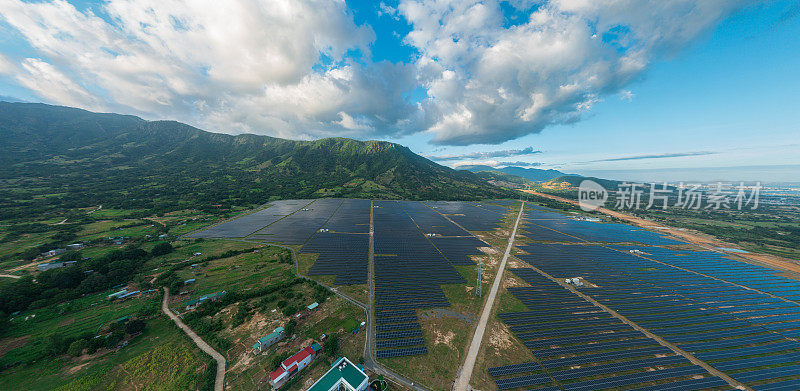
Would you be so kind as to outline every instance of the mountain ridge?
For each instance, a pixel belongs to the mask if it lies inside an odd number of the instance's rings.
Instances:
[[[48,194],[62,194],[54,204],[71,207],[102,203],[119,207],[163,210],[217,204],[232,205],[259,204],[272,199],[335,197],[404,199],[479,199],[511,196],[510,192],[488,183],[472,173],[439,165],[398,144],[374,140],[362,141],[338,137],[310,141],[290,140],[252,134],[232,135],[209,132],[175,121],[148,121],[134,116],[109,113],[95,113],[80,109],[41,104],[0,102],[0,177],[5,183],[0,190],[13,195],[12,209],[32,205],[23,198],[37,194],[6,185],[11,182],[46,189]]]
[[[512,175],[526,179],[535,182],[544,182],[560,176],[571,175],[552,169],[547,169],[527,168],[516,166],[509,166],[498,168],[486,165],[466,165],[464,166],[460,166],[459,169],[466,170],[473,172],[494,171]]]

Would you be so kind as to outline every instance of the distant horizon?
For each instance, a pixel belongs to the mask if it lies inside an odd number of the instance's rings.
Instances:
[[[606,170],[587,170],[565,171],[540,166],[532,167],[505,166],[493,168],[499,170],[505,167],[512,167],[525,169],[546,170],[556,170],[566,175],[574,175],[621,181],[627,181],[643,183],[660,182],[669,182],[675,184],[682,182],[686,183],[690,182],[707,184],[719,182],[734,183],[744,182],[748,183],[759,182],[763,184],[800,185],[800,179],[797,175],[800,170],[800,164],[796,165],[752,166],[709,167],[654,169]],[[457,167],[450,167],[457,169],[464,169]]]
[[[757,3],[740,0],[717,2],[691,0],[664,3],[659,7],[626,7],[625,2],[597,3],[487,1],[455,3],[446,8],[415,0],[316,2],[297,0],[279,9],[246,2],[237,3],[241,11],[222,24],[216,10],[198,2],[153,9],[147,3],[92,0],[32,3],[10,0],[0,7],[0,29],[8,34],[0,42],[0,97],[137,116],[147,120],[168,119],[222,134],[250,133],[297,140],[337,137],[396,142],[446,165],[516,163],[571,172],[598,172],[627,178],[645,172],[706,167],[781,166],[798,164],[800,111],[793,109],[800,96],[800,8],[791,0]],[[764,173],[765,180],[786,179],[786,172]],[[229,29],[231,22],[244,28]]]
[[[785,185],[800,184],[800,164],[792,165],[731,166],[725,167],[680,167],[653,169],[603,170],[584,169],[566,170],[542,165],[526,166],[508,164],[510,165],[497,165],[495,169],[506,167],[514,167],[526,169],[555,170],[568,175],[576,175],[623,181],[630,181],[646,183],[653,182],[697,182],[712,183],[720,181],[727,182],[751,182],[772,183]],[[6,100],[10,97],[0,97],[0,102],[11,103],[43,104],[47,105],[65,107],[81,110],[93,111],[69,106],[55,105],[43,102],[15,101]],[[491,168],[491,164],[461,164],[457,163],[447,164],[430,159],[445,166],[459,170],[461,166],[480,165],[485,165]],[[296,141],[311,141],[338,136],[310,139],[286,139]],[[360,140],[356,138],[344,137],[360,141],[395,141],[370,139]],[[206,129],[196,128],[203,131],[219,134],[227,134]],[[245,132],[236,135],[250,134],[261,136],[267,136],[262,134]],[[165,118],[151,121],[179,121]],[[127,115],[112,112],[100,112],[104,114],[110,114]]]

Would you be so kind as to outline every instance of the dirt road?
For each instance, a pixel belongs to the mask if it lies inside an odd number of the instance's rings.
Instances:
[[[476,327],[472,340],[463,365],[458,377],[455,382],[454,391],[467,391],[469,388],[469,382],[471,378],[484,334],[486,326],[494,304],[506,264],[511,252],[519,223],[523,214],[524,206],[524,201],[521,206],[515,223],[509,238],[508,244],[487,299],[484,305],[479,322]]]
[[[181,321],[179,317],[174,314],[169,308],[169,289],[165,287],[164,290],[164,297],[162,303],[162,310],[168,317],[174,321],[179,328],[183,330],[198,347],[204,352],[210,355],[213,359],[217,361],[217,367],[215,385],[215,391],[224,391],[224,380],[226,368],[226,360],[224,356],[220,354],[198,336],[194,331]]]

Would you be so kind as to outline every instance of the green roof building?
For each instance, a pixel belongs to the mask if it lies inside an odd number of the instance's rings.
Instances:
[[[348,391],[362,391],[367,389],[369,382],[368,376],[357,366],[352,363],[345,357],[340,357],[329,370],[308,389],[308,391],[330,391],[342,389]]]
[[[259,352],[266,348],[267,348],[284,337],[284,327],[278,327],[271,333],[259,339],[253,346],[253,350]]]

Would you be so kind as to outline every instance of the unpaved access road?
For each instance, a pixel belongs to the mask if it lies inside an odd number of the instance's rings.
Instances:
[[[464,364],[455,382],[454,391],[468,391],[469,385],[483,338],[488,320],[492,310],[503,275],[506,264],[511,252],[519,223],[523,214],[524,206],[524,201],[521,206],[515,223],[508,241],[507,247],[496,275],[488,297],[484,305],[479,322],[476,327],[473,338],[466,356]]]
[[[169,309],[169,289],[165,287],[164,290],[164,296],[162,302],[162,310],[168,317],[174,321],[179,328],[183,330],[198,347],[204,352],[210,355],[217,363],[217,367],[215,383],[215,391],[224,391],[224,382],[226,367],[226,360],[224,356],[215,350],[203,340],[177,316]]]

